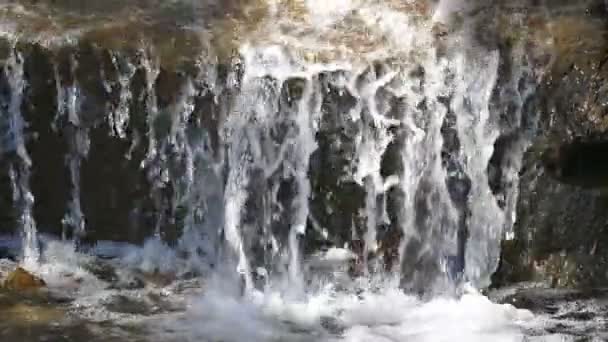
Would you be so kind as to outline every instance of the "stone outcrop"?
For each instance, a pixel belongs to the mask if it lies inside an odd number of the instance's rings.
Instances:
[[[37,277],[24,269],[18,266],[15,270],[8,274],[8,276],[4,279],[3,283],[3,287],[8,290],[21,292],[22,291],[27,291],[39,289],[47,285],[42,279]]]
[[[605,286],[608,282],[607,272],[608,264],[608,237],[606,227],[608,220],[608,203],[605,190],[608,177],[605,166],[608,162],[608,155],[605,147],[608,136],[608,52],[608,28],[604,3],[599,1],[581,9],[574,7],[537,27],[536,36],[550,35],[551,64],[544,77],[537,94],[540,117],[537,137],[526,153],[520,174],[519,199],[513,240],[504,241],[501,265],[494,279],[496,285],[519,281],[542,281],[551,286],[586,287]]]

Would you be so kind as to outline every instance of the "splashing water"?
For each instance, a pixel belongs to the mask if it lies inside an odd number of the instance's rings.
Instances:
[[[357,19],[369,24],[369,31],[384,37],[383,45],[358,60],[348,59],[338,63],[311,63],[272,42],[246,44],[241,49],[244,73],[235,108],[225,124],[228,172],[225,200],[225,228],[227,240],[237,256],[239,272],[244,273],[248,289],[251,285],[252,263],[260,262],[260,256],[251,254],[259,236],[267,236],[274,217],[283,215],[285,210],[292,211],[279,232],[273,230],[269,236],[271,254],[283,255],[292,287],[302,282],[298,236],[306,234],[306,225],[313,215],[307,203],[311,195],[310,186],[309,161],[319,149],[318,134],[327,134],[332,121],[343,128],[344,134],[335,143],[344,145],[338,149],[349,156],[338,172],[338,183],[353,182],[364,189],[366,196],[350,227],[352,232],[346,242],[361,241],[360,257],[366,261],[371,254],[386,254],[391,244],[399,244],[398,268],[402,273],[403,285],[419,292],[442,291],[452,286],[456,277],[480,287],[487,286],[498,261],[500,240],[509,215],[498,204],[489,185],[486,169],[492,155],[494,143],[500,134],[497,113],[492,113],[489,108],[496,83],[499,53],[480,47],[463,47],[464,36],[445,41],[438,39],[430,28],[436,23],[429,19],[421,25],[412,16],[377,5],[361,4],[356,6]],[[326,34],[329,20],[343,20],[348,11],[322,11],[326,18],[313,20],[312,27]],[[337,89],[337,97],[345,102],[344,114],[333,112],[325,105],[331,88]],[[400,56],[370,65],[365,59],[380,56]],[[277,196],[284,187],[290,187],[287,206]],[[271,217],[258,223],[246,222],[247,210],[252,216]],[[383,241],[376,229],[383,226],[394,232]],[[386,166],[388,154],[395,154],[393,165]],[[452,140],[444,141],[447,130],[453,130]],[[288,93],[286,105],[282,96],[286,92],[297,92],[297,98]],[[266,205],[249,204],[253,198]],[[448,144],[452,150],[446,160],[446,148]],[[384,16],[382,22],[375,21],[381,12]],[[377,239],[385,250],[378,250]],[[387,200],[394,202],[388,209]]]
[[[205,297],[194,304],[187,319],[185,339],[270,341],[274,340],[375,341],[393,340],[438,341],[447,339],[521,341],[532,318],[530,313],[495,304],[465,286],[461,299],[438,298],[426,303],[401,292],[404,287],[420,293],[444,293],[461,281],[485,288],[497,265],[503,229],[510,229],[513,204],[501,208],[490,187],[486,170],[501,130],[498,114],[490,109],[498,77],[499,53],[480,46],[463,47],[464,35],[444,42],[431,31],[433,20],[420,24],[408,15],[379,5],[351,4],[361,21],[370,24],[384,38],[382,49],[375,49],[362,59],[328,63],[314,63],[272,42],[246,44],[241,49],[244,73],[235,108],[225,126],[229,176],[224,197],[226,238],[246,283],[245,299],[235,299],[211,284]],[[322,145],[316,137],[328,131],[328,122],[336,122],[345,130],[351,146],[341,139],[333,142],[344,153],[351,153],[342,170],[335,170],[341,185],[351,181],[365,189],[364,203],[359,209],[363,224],[352,221],[348,241],[362,241],[362,250],[349,245],[353,252],[337,263],[363,258],[363,286],[335,275],[327,279],[309,274],[311,260],[302,260],[298,236],[311,233],[303,228],[308,220],[316,230],[326,231],[332,227],[319,227],[308,203],[312,179],[308,169]],[[323,7],[309,2],[313,25],[320,35],[351,12],[344,10],[311,11]],[[386,277],[371,265],[371,257],[384,254],[386,267],[390,244],[398,244],[397,277]],[[278,196],[285,181],[291,184],[291,214],[280,231],[268,230],[287,208]],[[260,266],[287,267],[287,272],[264,272],[266,286],[256,291],[255,280]],[[341,112],[331,112],[326,105],[333,87],[346,105]],[[401,56],[372,66],[366,58],[376,59],[380,56]],[[297,38],[318,47],[311,34]],[[263,237],[262,254],[255,253],[257,238]],[[296,105],[286,103],[281,94],[287,91]],[[391,235],[377,230],[386,227],[399,230]],[[396,163],[386,167],[389,154],[395,154]],[[261,216],[259,226],[247,219]],[[228,329],[238,323],[242,329]],[[247,202],[253,197],[259,205]]]
[[[223,129],[228,177],[224,194],[224,235],[229,246],[228,265],[235,264],[245,283],[245,296],[239,299],[231,296],[222,277],[210,281],[204,297],[193,303],[185,319],[173,324],[188,332],[177,336],[186,340],[271,341],[275,340],[374,341],[394,340],[439,341],[448,339],[518,341],[524,338],[526,328],[541,324],[529,312],[495,304],[465,285],[461,299],[438,298],[425,303],[402,292],[404,287],[420,293],[445,293],[466,281],[476,287],[486,287],[498,261],[500,238],[511,221],[513,205],[501,207],[490,188],[486,168],[494,152],[493,145],[501,134],[498,115],[489,109],[497,82],[499,51],[463,46],[464,35],[447,41],[437,40],[428,21],[425,26],[415,22],[411,16],[376,5],[357,4],[358,19],[370,24],[384,37],[382,50],[373,50],[361,59],[327,63],[311,63],[308,57],[292,53],[267,36],[265,41],[241,46],[244,72],[234,106]],[[339,270],[327,279],[315,273],[312,259],[303,258],[301,248],[309,227],[325,233],[333,228],[320,226],[308,202],[313,197],[310,168],[325,167],[312,163],[321,148],[337,148],[351,157],[336,172],[340,184],[354,183],[365,189],[363,204],[351,223],[346,245],[355,253],[347,252],[327,264],[342,270],[347,262],[363,258],[363,278],[353,281]],[[341,6],[339,11],[317,11],[312,25],[324,35],[327,28],[349,14]],[[384,276],[391,243],[398,244],[397,277]],[[342,126],[343,135],[327,147],[317,137],[331,129],[331,125]],[[337,113],[327,104],[334,88],[341,107]],[[403,58],[374,64],[368,61],[391,55]],[[372,268],[373,258],[384,255],[385,261]],[[298,38],[318,47],[310,34]],[[386,166],[389,154],[394,154],[394,164]],[[255,282],[261,274],[266,282],[261,286]],[[362,247],[355,247],[354,241],[361,241]],[[386,228],[399,231],[386,234]]]
[[[335,291],[330,286],[323,291],[300,302],[289,301],[276,294],[256,297],[248,301],[225,297],[220,293],[210,292],[194,304],[187,318],[165,325],[179,333],[160,335],[168,340],[195,341],[239,341],[243,340],[262,341],[448,341],[455,339],[470,341],[521,341],[525,339],[525,330],[541,323],[531,313],[508,306],[498,306],[476,292],[468,293],[458,300],[450,298],[440,298],[424,303],[396,289],[387,289],[365,292],[359,295]],[[562,340],[559,335],[539,337],[538,341]]]

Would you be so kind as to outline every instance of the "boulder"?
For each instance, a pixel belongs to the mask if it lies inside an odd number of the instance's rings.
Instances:
[[[39,289],[47,285],[42,279],[35,276],[21,267],[17,267],[14,271],[9,274],[4,281],[3,286],[6,289],[16,291],[23,291],[34,290]]]
[[[608,220],[608,202],[605,189],[608,183],[605,170],[608,160],[604,152],[608,144],[608,103],[604,100],[608,94],[608,63],[608,48],[606,12],[605,3],[598,1],[589,1],[588,11],[578,6],[568,7],[569,11],[556,13],[528,28],[530,33],[552,60],[535,95],[535,109],[539,114],[537,137],[525,154],[520,173],[519,195],[513,239],[503,242],[501,264],[494,278],[494,286],[523,281],[540,281],[555,287],[584,288],[605,287],[608,283],[606,268],[608,264],[608,237],[606,227]]]

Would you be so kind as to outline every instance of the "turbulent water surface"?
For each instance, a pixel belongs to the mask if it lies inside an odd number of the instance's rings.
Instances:
[[[1,9],[0,145],[2,232],[3,269],[11,269],[13,258],[48,282],[48,290],[26,299],[0,292],[0,336],[30,341],[390,341],[560,341],[602,335],[602,303],[580,293],[535,292],[533,285],[482,294],[499,262],[501,241],[512,236],[522,156],[536,134],[537,120],[534,95],[554,47],[542,27],[532,34],[528,25],[546,20],[553,12],[542,6],[446,1],[301,0],[285,1],[149,1],[104,4],[89,2],[5,1]]]

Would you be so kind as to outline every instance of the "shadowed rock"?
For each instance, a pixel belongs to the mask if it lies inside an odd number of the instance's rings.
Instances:
[[[548,148],[542,155],[542,159],[543,165],[548,174],[560,182],[585,188],[601,188],[608,187],[608,141],[575,141]]]
[[[590,0],[583,3],[551,2],[545,15],[529,15],[527,32],[516,39],[527,37],[539,48],[531,62],[545,66],[542,80],[522,120],[528,120],[533,112],[537,112],[540,120],[532,126],[538,135],[524,156],[520,176],[519,193],[513,239],[503,242],[501,264],[494,278],[495,285],[531,280],[542,281],[558,287],[566,286],[571,287],[606,286],[608,279],[605,271],[608,260],[606,226],[608,203],[603,189],[608,185],[606,152],[608,133],[608,106],[605,99],[608,94],[606,83],[608,72],[608,25],[605,1]],[[498,179],[499,173],[492,173],[490,181]]]

